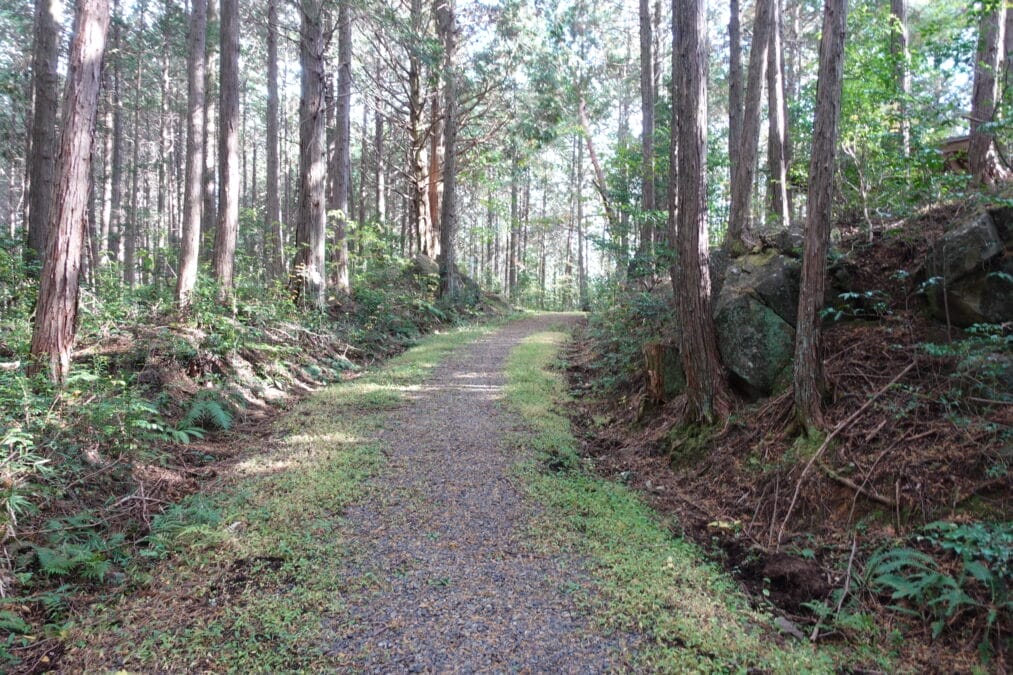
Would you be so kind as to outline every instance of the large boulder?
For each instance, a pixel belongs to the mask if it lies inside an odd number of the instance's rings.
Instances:
[[[756,398],[768,395],[774,390],[781,372],[792,362],[795,329],[776,312],[751,293],[736,290],[725,287],[715,306],[715,325],[719,349],[723,363],[730,370],[743,393],[752,398]]]
[[[766,251],[762,253],[747,255],[733,260],[726,266],[724,278],[717,296],[728,293],[737,295],[746,294],[753,294],[765,305],[774,311],[779,317],[792,326],[796,325],[801,265],[799,261],[775,251]]]
[[[928,303],[933,316],[960,326],[967,326],[977,323],[1001,323],[1013,321],[1013,256],[1009,253],[1013,242],[1013,210],[1003,208],[979,213],[950,231],[933,246],[920,277],[925,283]]]
[[[950,231],[939,240],[930,252],[927,260],[926,271],[929,277],[944,277],[948,284],[957,281],[972,273],[984,269],[988,262],[1000,255],[1005,247],[996,229],[991,215],[983,211]]]
[[[428,256],[421,254],[417,254],[411,260],[409,264],[409,269],[412,274],[418,276],[439,275],[439,266],[437,262]]]

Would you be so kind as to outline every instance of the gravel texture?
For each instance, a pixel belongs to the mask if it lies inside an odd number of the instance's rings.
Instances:
[[[508,439],[523,423],[502,406],[505,360],[510,351],[523,337],[559,324],[561,318],[548,316],[514,322],[451,355],[403,405],[390,413],[382,435],[388,464],[370,486],[369,497],[346,514],[351,527],[347,572],[348,615],[331,620],[329,652],[338,662],[357,672],[545,672],[588,673],[627,670],[631,640],[624,636],[606,636],[574,602],[568,591],[587,582],[578,557],[537,554],[525,540],[535,508],[519,490],[512,469],[521,457]]]

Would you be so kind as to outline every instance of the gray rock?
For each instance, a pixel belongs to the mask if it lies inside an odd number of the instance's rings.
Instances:
[[[930,252],[926,267],[927,277],[945,277],[947,284],[952,284],[973,272],[983,270],[988,262],[994,259],[1004,251],[1004,245],[988,212],[982,212],[950,231],[939,240]]]
[[[724,281],[718,294],[753,294],[785,321],[793,327],[796,322],[801,266],[800,262],[782,254],[768,251],[763,253],[747,255],[736,259],[727,267]]]
[[[734,291],[726,287],[715,308],[715,324],[719,349],[723,363],[743,384],[744,393],[753,397],[768,396],[774,389],[780,374],[792,360],[794,344],[794,329],[772,309],[749,293]]]
[[[437,262],[431,258],[421,254],[414,256],[411,260],[409,270],[416,275],[435,275],[439,274],[439,267]]]
[[[1007,248],[1013,247],[1013,206],[1005,206],[988,210],[997,233]]]
[[[1010,253],[1010,245],[1013,240],[1013,208],[1002,208],[980,213],[945,235],[934,248],[927,261],[922,279],[945,278],[945,299],[944,284],[940,281],[927,286],[926,296],[930,310],[937,319],[965,327],[977,323],[1003,323],[1013,320],[1013,257]]]

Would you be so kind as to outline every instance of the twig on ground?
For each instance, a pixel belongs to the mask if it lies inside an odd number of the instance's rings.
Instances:
[[[896,383],[916,365],[917,359],[907,366],[888,383],[865,402],[862,406],[834,428],[827,436],[821,445],[806,464],[796,484],[793,496],[779,530],[775,545],[778,550],[786,528],[794,509],[804,481],[812,467],[819,459],[834,438],[856,421],[878,398]]]

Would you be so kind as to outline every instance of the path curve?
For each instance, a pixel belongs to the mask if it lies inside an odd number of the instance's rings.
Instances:
[[[543,315],[511,323],[452,354],[404,404],[390,413],[381,436],[387,461],[379,476],[372,480],[367,499],[348,511],[350,554],[343,577],[350,580],[348,616],[332,621],[329,653],[356,672],[544,672],[593,673],[628,669],[625,640],[603,635],[575,605],[567,590],[587,582],[578,559],[537,555],[524,540],[536,508],[522,494],[511,471],[520,457],[508,438],[522,427],[521,421],[502,406],[506,356],[523,338],[576,317],[563,315]]]

